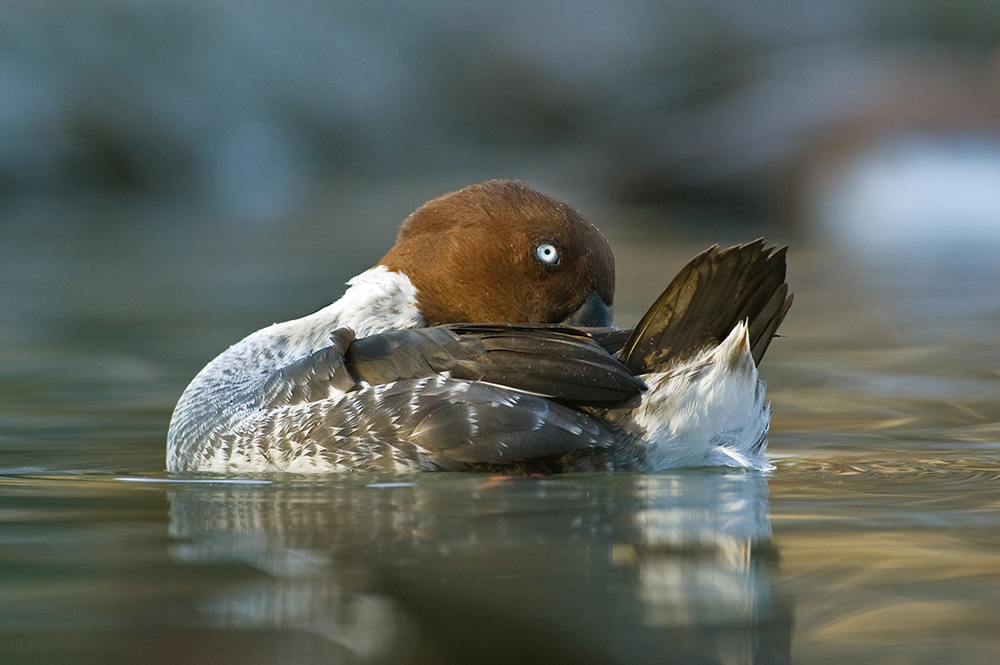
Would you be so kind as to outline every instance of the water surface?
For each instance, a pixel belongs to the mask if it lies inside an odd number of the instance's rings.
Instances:
[[[340,294],[342,282],[377,260],[412,201],[379,214],[373,227],[356,208],[335,228],[321,215],[249,232],[207,220],[120,210],[75,214],[72,225],[40,215],[0,231],[0,512],[0,661],[15,663],[311,663],[610,662],[619,663],[991,663],[1000,658],[1000,376],[999,268],[988,258],[940,252],[915,260],[879,260],[793,246],[790,256],[794,309],[762,365],[774,413],[769,447],[777,468],[771,475],[723,470],[681,470],[658,474],[583,474],[549,478],[512,478],[473,474],[219,480],[164,474],[163,445],[170,409],[187,380],[219,350],[262,325],[315,310]],[[646,213],[641,224],[615,223],[627,210],[590,214],[612,239],[619,267],[618,324],[632,323],[686,258],[709,243],[744,240],[753,235],[723,225],[670,245],[672,216]],[[341,243],[342,228],[361,228]]]

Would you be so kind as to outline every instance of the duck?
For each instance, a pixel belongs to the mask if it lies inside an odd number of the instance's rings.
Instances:
[[[344,296],[313,314],[260,329],[223,351],[194,377],[177,402],[168,428],[166,462],[168,472],[236,475],[282,473],[469,471],[528,474],[618,470],[653,471],[679,467],[722,466],[770,470],[765,450],[771,411],[757,367],[793,301],[786,282],[786,247],[767,247],[762,239],[721,250],[714,245],[689,261],[632,329],[613,328],[615,273],[613,251],[602,233],[573,208],[516,180],[490,180],[426,202],[402,222],[395,244],[374,266],[349,280]]]

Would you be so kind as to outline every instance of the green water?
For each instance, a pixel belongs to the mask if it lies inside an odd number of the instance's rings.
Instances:
[[[362,224],[370,211],[351,210],[334,224],[306,216],[280,228],[251,229],[139,212],[90,211],[66,224],[38,215],[0,230],[0,604],[0,663],[461,663],[465,662],[766,663],[993,663],[1000,659],[1000,291],[1000,265],[944,254],[895,264],[794,246],[788,258],[796,304],[762,366],[774,413],[769,449],[778,468],[770,475],[719,470],[687,470],[653,475],[605,474],[526,479],[454,474],[389,477],[275,478],[223,483],[165,475],[162,447],[171,407],[188,379],[219,350],[257,327],[317,309],[339,295],[343,281],[377,260],[412,202],[377,210],[384,224]],[[606,211],[591,215],[615,245],[619,273],[617,322],[628,326],[704,239],[668,244],[670,227],[614,225]],[[725,227],[708,242],[745,240],[755,234]]]

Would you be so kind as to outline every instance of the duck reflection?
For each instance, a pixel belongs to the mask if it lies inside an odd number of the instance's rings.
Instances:
[[[645,507],[635,511],[636,534],[634,543],[613,547],[615,560],[634,563],[638,572],[638,594],[643,603],[647,623],[655,625],[722,623],[747,623],[770,612],[770,584],[767,564],[773,560],[767,516],[767,490],[765,478],[749,474],[675,476],[638,478],[636,493],[644,498]]]
[[[342,662],[440,662],[777,663],[789,661],[790,607],[771,581],[777,565],[767,517],[767,478],[758,472],[689,469],[656,475],[584,474],[538,479],[462,474],[427,474],[408,478],[359,476],[255,485],[179,485],[170,494],[170,525],[175,558],[197,564],[248,564],[261,573],[252,581],[198,601],[196,608],[208,626],[306,632],[338,647]]]

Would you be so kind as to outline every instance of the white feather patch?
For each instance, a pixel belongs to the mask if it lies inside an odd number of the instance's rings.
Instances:
[[[764,389],[751,355],[746,323],[740,323],[720,345],[666,371],[641,376],[649,388],[632,420],[641,429],[646,445],[646,469],[651,470],[691,466],[720,465],[764,469],[772,468],[763,453],[763,438],[767,430],[770,412],[764,400]]]

